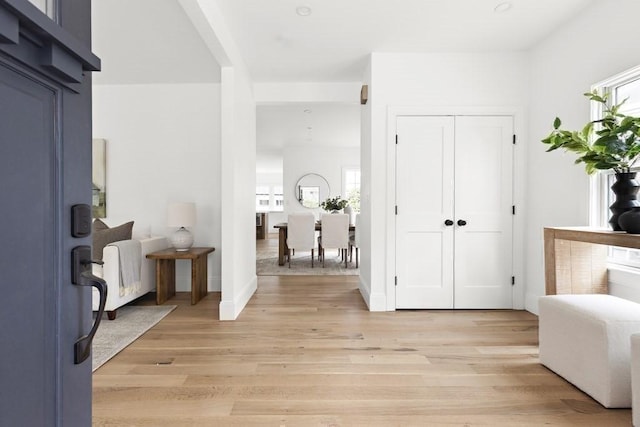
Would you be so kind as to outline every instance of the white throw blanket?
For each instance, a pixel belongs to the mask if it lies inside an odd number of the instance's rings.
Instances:
[[[111,243],[110,245],[118,247],[120,268],[120,276],[119,293],[121,297],[125,296],[133,292],[138,291],[141,287],[141,264],[142,260],[141,253],[141,243],[137,240],[125,240]]]

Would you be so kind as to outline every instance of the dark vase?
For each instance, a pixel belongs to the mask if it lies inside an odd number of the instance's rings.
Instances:
[[[616,181],[611,187],[611,189],[615,195],[615,201],[609,208],[613,215],[610,217],[609,223],[614,231],[623,231],[623,229],[619,223],[619,217],[624,213],[640,206],[640,201],[637,200],[637,195],[640,185],[635,178],[637,173],[633,172],[629,172],[627,173],[615,173]]]
[[[633,234],[640,234],[640,208],[632,208],[632,209],[621,214],[618,219],[618,222],[621,228],[628,233]]]

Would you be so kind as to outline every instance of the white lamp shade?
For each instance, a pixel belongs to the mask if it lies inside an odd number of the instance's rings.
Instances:
[[[170,227],[193,227],[196,223],[196,212],[195,203],[188,202],[184,203],[173,203],[168,206],[168,214],[167,225]]]

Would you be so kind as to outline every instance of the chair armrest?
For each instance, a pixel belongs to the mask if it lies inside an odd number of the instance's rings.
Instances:
[[[164,249],[168,248],[170,246],[168,241],[166,237],[159,236],[157,237],[152,237],[140,239],[141,247],[141,253],[144,260],[147,254]]]
[[[156,261],[146,258],[146,255],[150,253],[168,248],[170,245],[166,237],[150,237],[140,240],[141,244],[142,265],[141,272],[141,284],[142,290],[151,291],[156,289]]]
[[[107,281],[108,290],[107,295],[107,310],[114,310],[126,303],[150,291],[155,290],[155,262],[146,258],[146,254],[156,251],[168,248],[170,246],[168,240],[164,237],[147,237],[139,240],[141,244],[141,284],[139,292],[128,295],[120,298],[119,291],[120,270],[119,265],[119,252],[117,246],[105,246],[103,253],[103,257],[104,265],[93,265],[93,272]],[[93,305],[95,310],[97,307],[97,303]]]

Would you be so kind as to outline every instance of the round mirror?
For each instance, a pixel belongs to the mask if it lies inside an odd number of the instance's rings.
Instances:
[[[330,191],[328,181],[323,177],[315,173],[311,173],[303,176],[299,179],[294,190],[296,198],[302,206],[309,208],[318,208],[321,202],[325,200],[329,195]]]

